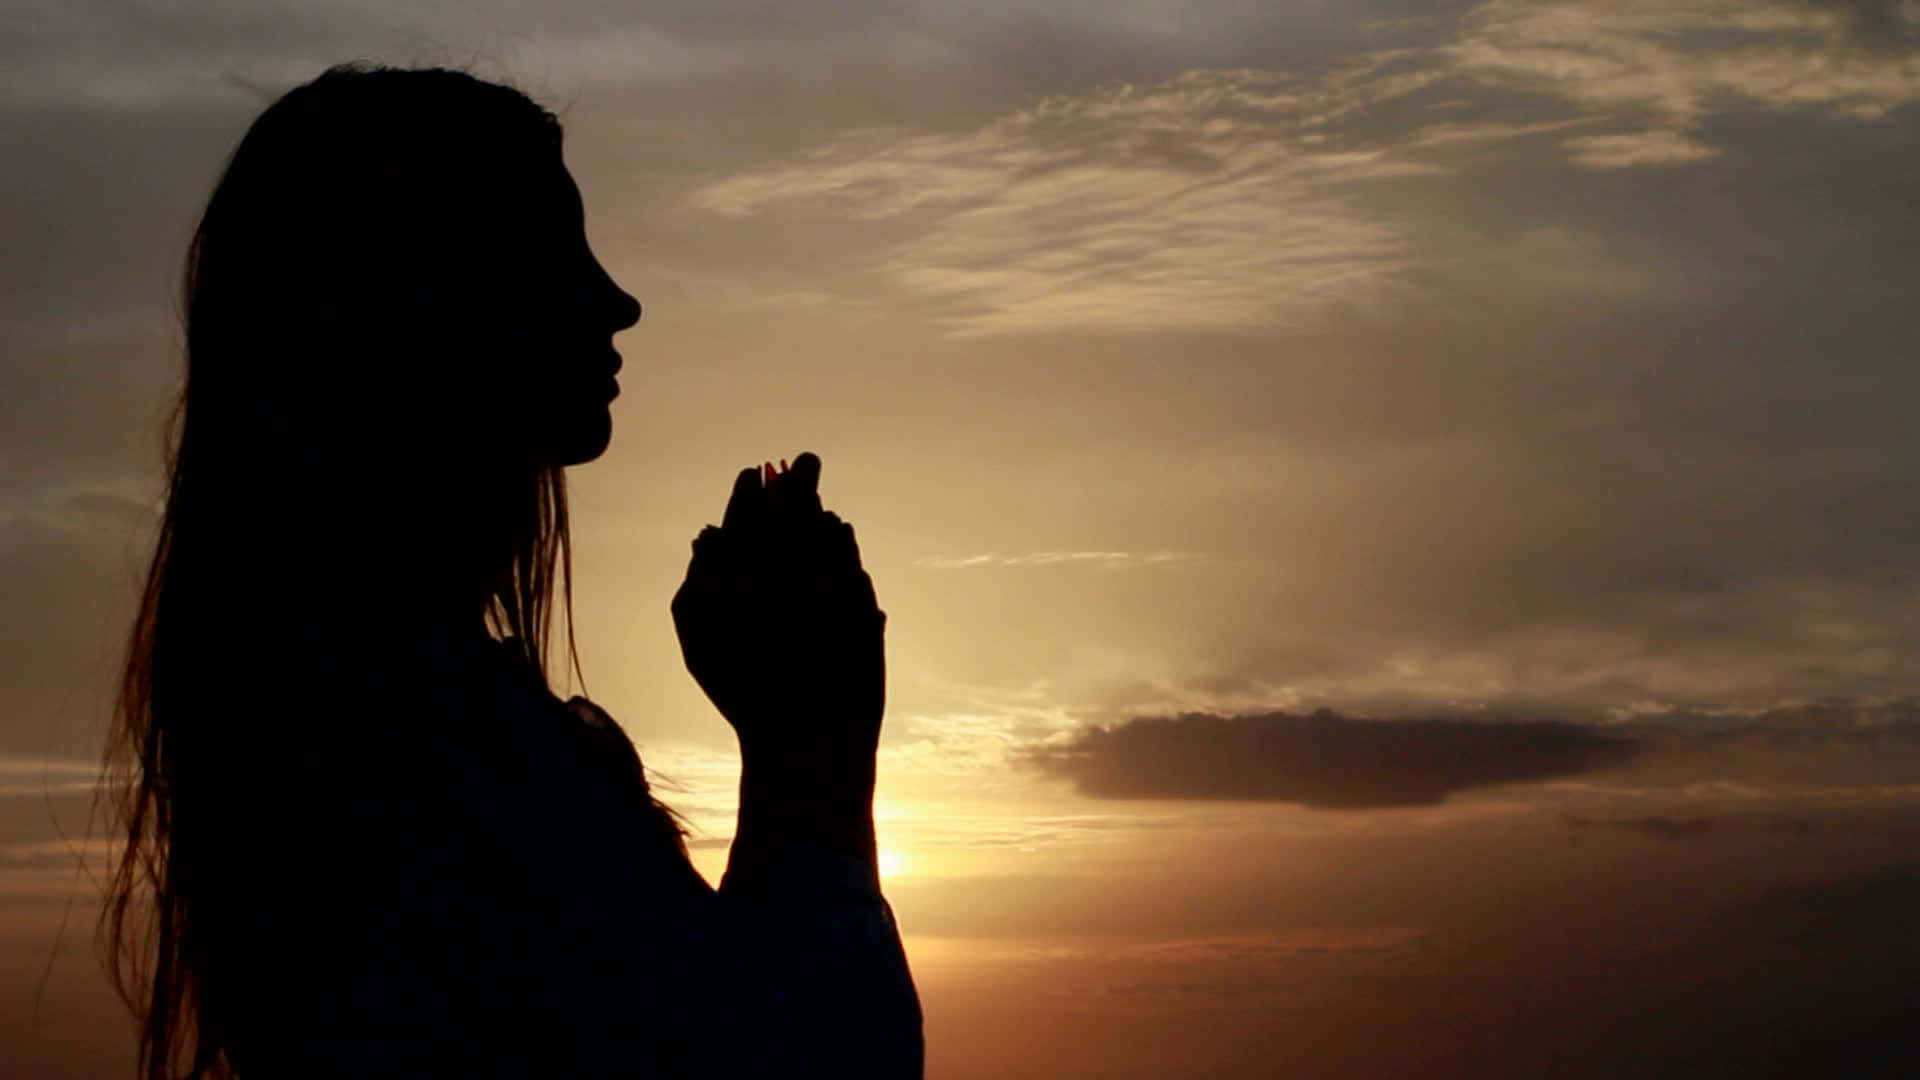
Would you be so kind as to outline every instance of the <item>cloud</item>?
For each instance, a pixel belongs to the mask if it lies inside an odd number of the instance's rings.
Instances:
[[[1747,0],[1629,0],[1607,3],[1492,1],[1475,10],[1460,37],[1440,50],[1456,71],[1485,81],[1522,86],[1560,96],[1591,110],[1647,109],[1677,127],[1689,126],[1731,99],[1770,108],[1817,108],[1870,116],[1920,99],[1920,73],[1902,52],[1837,50],[1836,45],[1864,39],[1883,42],[1901,39],[1912,20],[1909,10],[1882,4],[1751,3]]]
[[[1450,718],[1383,720],[1355,718],[1324,710],[1305,716],[1281,712],[1234,716],[1203,714],[1141,718],[1113,727],[1089,729],[1053,744],[1030,748],[1025,759],[1048,775],[1072,781],[1083,795],[1110,798],[1271,801],[1341,809],[1433,805],[1458,791],[1508,783],[1545,780],[1591,772],[1628,761],[1637,749],[1632,738],[1588,727],[1550,722],[1488,723]]]
[[[1643,710],[1612,726],[1638,740],[1647,751],[1634,769],[1620,777],[1621,783],[1642,794],[1677,793],[1755,807],[1767,800],[1787,800],[1796,808],[1794,818],[1776,827],[1792,830],[1792,821],[1819,814],[1823,825],[1845,826],[1849,810],[1874,805],[1898,809],[1920,807],[1920,701],[1909,697],[1886,699],[1826,699],[1761,706]]]
[[[1364,952],[1398,948],[1417,943],[1432,935],[1428,928],[1402,926],[1328,926],[1228,937],[1148,942],[1109,950],[1108,955],[1129,953],[1162,959],[1186,959],[1207,960],[1229,955],[1245,959],[1289,960],[1301,953]]]
[[[0,591],[21,614],[0,629],[0,788],[22,783],[65,782],[76,778],[57,762],[83,762],[99,754],[117,668],[135,604],[154,520],[151,506],[116,492],[84,488],[51,488],[27,498],[9,498],[0,490]]]
[[[1754,705],[1731,704],[1716,708],[1702,705],[1683,707],[1636,704],[1615,710],[1615,718],[1629,726],[1647,732],[1686,733],[1701,737],[1746,738],[1781,746],[1845,743],[1887,747],[1899,745],[1920,748],[1920,699],[1909,697],[1865,699],[1833,697],[1804,701],[1793,701]]]
[[[1006,760],[1031,766],[1043,776],[1071,781],[1080,794],[1098,798],[1267,801],[1350,809],[1437,804],[1458,791],[1515,783],[1552,783],[1565,828],[1611,830],[1670,840],[1736,827],[1781,833],[1865,829],[1855,814],[1920,806],[1920,701],[1830,699],[1760,707],[1599,709],[1579,704],[1464,702],[1437,716],[1430,702],[1377,703],[1365,717],[1328,708],[1144,715],[1113,724],[1080,726],[1005,746]]]
[[[1575,137],[1565,141],[1575,163],[1594,168],[1624,168],[1649,165],[1682,164],[1716,156],[1720,151],[1674,131],[1656,130],[1637,133]]]
[[[1349,55],[1327,69],[1196,68],[1167,79],[1047,96],[971,130],[851,129],[802,153],[697,185],[684,205],[714,220],[781,220],[806,229],[837,221],[857,255],[835,274],[848,303],[897,296],[959,338],[1065,331],[1313,330],[1444,304],[1426,294],[1435,273],[1479,274],[1434,221],[1420,222],[1397,193],[1443,187],[1449,177],[1516,159],[1543,135],[1577,126],[1597,129],[1558,142],[1563,161],[1582,168],[1611,170],[1698,165],[1726,153],[1707,133],[1711,121],[1752,110],[1873,118],[1920,99],[1920,71],[1902,48],[1907,8],[1702,0],[1676,4],[1511,3],[1493,0],[1425,44]],[[1435,108],[1461,116],[1435,123]]]
[[[1141,553],[1118,551],[1044,551],[1007,556],[991,553],[963,556],[930,556],[915,560],[914,565],[934,569],[962,569],[986,567],[1078,566],[1109,569],[1189,563],[1205,559],[1204,555],[1192,552],[1160,551]]]
[[[1194,71],[1162,83],[1051,97],[967,133],[930,134],[877,131],[850,134],[797,160],[714,181],[691,192],[687,204],[697,212],[737,219],[773,212],[832,216],[897,237],[866,268],[872,282],[915,298],[956,335],[981,335],[1094,327],[1148,330],[1310,322],[1329,308],[1378,307],[1402,289],[1394,282],[1408,264],[1405,239],[1391,223],[1357,209],[1348,193],[1356,185],[1436,171],[1434,165],[1331,144],[1309,124],[1393,90],[1378,82],[1337,90],[1268,71]]]
[[[1072,814],[1043,815],[981,812],[942,807],[936,812],[883,823],[884,830],[916,849],[1004,849],[1029,852],[1066,846],[1123,843],[1137,839],[1143,831],[1171,829],[1185,820],[1176,815]]]
[[[1658,815],[1628,818],[1600,819],[1569,813],[1561,818],[1568,828],[1579,830],[1597,829],[1616,830],[1635,833],[1654,839],[1670,840],[1704,835],[1714,827],[1714,819],[1703,817],[1678,818]]]
[[[105,823],[95,818],[98,766],[75,762],[28,762],[15,758],[18,772],[0,772],[0,895],[10,890],[17,872],[56,869],[73,870],[83,858],[90,864],[101,862],[112,846],[96,827]]]
[[[1920,908],[1920,862],[1909,861],[1881,866],[1865,872],[1778,885],[1768,891],[1760,906],[1792,917],[1802,931],[1816,936],[1859,939],[1875,937],[1880,929],[1908,930],[1913,913]]]
[[[1868,51],[1901,53],[1912,48],[1916,39],[1916,23],[1920,23],[1920,12],[1910,0],[1807,0],[1809,6],[1837,17],[1840,41],[1850,46]]]
[[[177,104],[219,105],[273,97],[335,63],[362,58],[391,63],[448,65],[526,84],[533,92],[549,92],[555,82],[565,87],[661,82],[740,70],[775,52],[778,45],[744,32],[758,12],[738,12],[731,36],[699,27],[699,13],[655,10],[640,16],[620,5],[593,3],[554,4],[532,19],[511,6],[497,6],[480,19],[467,9],[397,11],[361,0],[322,0],[312,3],[263,0],[240,9],[230,5],[176,5],[164,11],[133,2],[77,6],[27,0],[32,14],[15,21],[9,41],[0,47],[0,67],[22,91],[16,100],[66,103],[83,101],[110,108],[142,111]],[[803,20],[784,20],[790,32]]]

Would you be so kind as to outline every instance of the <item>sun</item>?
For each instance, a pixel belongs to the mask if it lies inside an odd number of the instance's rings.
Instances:
[[[902,876],[906,871],[909,864],[908,858],[901,852],[895,849],[883,847],[877,851],[877,868],[882,878],[892,879]]]

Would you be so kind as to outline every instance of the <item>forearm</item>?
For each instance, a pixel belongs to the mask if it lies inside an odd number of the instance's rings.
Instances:
[[[812,850],[823,850],[852,859],[878,884],[876,843],[872,811],[875,773],[873,753],[807,754],[784,748],[778,755],[744,747],[738,818],[728,869],[729,877],[756,876],[761,869]]]
[[[923,1045],[918,998],[892,913],[879,891],[872,812],[874,761],[869,751],[848,768],[804,767],[789,756],[762,758],[744,754],[739,824],[719,898],[733,914],[752,962],[766,974],[771,992],[761,1049],[776,1054],[765,1074],[799,1078],[849,1076],[915,1080],[923,1074]],[[761,1075],[750,1066],[742,1074]]]

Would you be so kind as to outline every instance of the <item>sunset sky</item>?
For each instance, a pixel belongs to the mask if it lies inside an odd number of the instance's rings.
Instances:
[[[1898,1052],[1920,1062],[1920,457],[1920,1],[1596,0],[1592,2],[759,0],[424,4],[290,0],[188,4],[11,0],[0,12],[0,216],[0,823],[0,1075],[117,1077],[129,1044],[86,945],[94,888],[75,870],[115,665],[155,523],[164,424],[182,373],[175,294],[184,244],[227,153],[269,99],[343,59],[457,66],[517,85],[560,114],[597,255],[646,312],[617,342],[626,359],[610,453],[572,472],[577,628],[588,690],[633,736],[664,798],[693,819],[695,862],[716,880],[730,834],[737,763],[730,732],[683,669],[667,608],[697,530],[717,519],[739,467],[816,450],[826,504],[853,522],[888,618],[890,683],[878,810],[884,874],[923,995],[932,1078],[1858,1075]]]

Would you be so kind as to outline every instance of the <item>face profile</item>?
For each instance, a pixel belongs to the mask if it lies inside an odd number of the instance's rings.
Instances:
[[[607,448],[620,359],[611,338],[638,320],[641,305],[614,282],[588,245],[582,196],[564,164],[559,120],[518,91],[454,72],[337,69],[288,93],[262,114],[235,150],[196,231],[186,274],[190,425],[208,434],[199,445],[253,445],[279,468],[272,479],[338,495],[348,488],[363,494],[369,472],[398,469],[460,492],[464,507],[476,508],[475,493],[597,457]],[[245,460],[229,459],[232,483],[266,483]]]
[[[498,275],[499,287],[489,291],[488,304],[473,306],[472,342],[499,355],[482,367],[500,374],[497,405],[525,415],[527,463],[543,467],[582,464],[603,454],[611,438],[610,403],[620,393],[617,377],[624,363],[611,338],[638,323],[642,306],[615,283],[591,251],[584,229],[584,209],[577,185],[557,156],[536,166],[524,184],[524,198],[506,200],[498,235],[501,242],[488,275]]]

